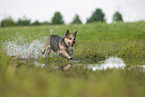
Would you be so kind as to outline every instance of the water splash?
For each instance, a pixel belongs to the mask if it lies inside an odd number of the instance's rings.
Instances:
[[[117,57],[111,57],[105,60],[106,61],[101,61],[97,64],[88,64],[89,68],[92,68],[93,71],[100,70],[106,70],[108,68],[113,68],[120,69],[118,68],[125,69],[123,68],[127,66],[126,65],[122,59]]]
[[[46,65],[44,63],[40,63],[36,61],[33,63],[37,65],[35,66],[38,66],[42,68]]]
[[[7,55],[10,56],[15,56],[16,58],[23,59],[36,59],[40,57],[41,55],[42,57],[41,51],[43,46],[43,42],[42,42],[39,40],[34,40],[30,43],[25,43],[23,38],[21,37],[16,41],[17,40],[11,41],[9,41],[9,40],[4,43],[5,50]]]

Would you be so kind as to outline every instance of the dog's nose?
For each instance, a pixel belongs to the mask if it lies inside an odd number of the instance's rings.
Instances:
[[[73,41],[73,44],[75,44],[75,41]]]

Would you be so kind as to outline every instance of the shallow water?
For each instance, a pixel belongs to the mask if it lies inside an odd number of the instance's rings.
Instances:
[[[127,66],[126,65],[122,59],[117,57],[110,57],[108,58],[104,61],[100,61],[96,64],[87,64],[90,69],[91,67],[93,71],[100,70],[106,70],[108,68],[113,68],[120,69],[118,68],[123,69],[125,69],[123,68]]]
[[[145,70],[145,58],[121,58],[114,56],[112,57],[106,58],[105,60],[101,61],[101,60],[97,62],[91,62],[93,61],[89,59],[85,60],[72,60],[71,62],[75,65],[80,65],[87,66],[87,67],[92,69],[93,71],[100,70],[105,70],[109,68],[112,69],[114,68],[119,69],[125,69],[123,68],[128,67],[128,69],[131,69],[133,67],[139,67],[143,68],[144,72]],[[39,40],[34,40],[30,43],[28,43],[26,44],[21,38],[16,41],[7,41],[4,43],[6,54],[9,56],[13,56],[17,58],[18,59],[24,60],[25,59],[36,59],[40,57],[46,57],[47,54],[42,55],[41,51],[43,46],[43,42],[42,42]],[[42,69],[46,64],[47,63],[41,63],[43,62],[39,63],[38,61],[34,61],[34,64],[36,64],[36,66],[41,66]],[[21,41],[21,43],[18,43],[18,41]]]
[[[125,70],[123,69],[127,67],[128,69],[137,68],[143,68],[143,71],[145,71],[145,59],[143,58],[121,58],[114,56],[113,57],[105,58],[107,59],[103,61],[99,61],[96,65],[95,63],[93,64],[87,64],[89,68],[90,68],[94,71],[99,70],[105,70],[109,68],[110,69],[120,69]]]
[[[100,61],[96,63],[93,63],[93,65],[91,60],[88,60],[72,60],[74,66],[75,65],[81,65],[88,68],[92,69],[94,71],[101,70],[114,69],[118,69],[125,70],[123,69],[128,68],[128,70],[130,70],[134,68],[136,68],[141,69],[139,70],[145,72],[145,60],[144,58],[140,58],[140,60],[138,59],[137,61],[131,58],[129,58],[127,62],[123,60],[125,58],[121,58],[114,56],[112,57],[107,58],[103,61]],[[42,68],[49,63],[40,63],[37,61],[36,61],[33,63],[37,65],[35,66],[40,66]],[[91,61],[91,65],[90,62],[90,61]],[[129,63],[131,64],[126,64]],[[83,62],[85,61],[85,63]]]

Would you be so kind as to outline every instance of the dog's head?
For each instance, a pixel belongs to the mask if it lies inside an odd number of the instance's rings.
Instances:
[[[67,30],[66,33],[64,40],[66,45],[69,46],[73,47],[73,45],[75,44],[76,34],[77,36],[77,32],[78,31],[74,32],[74,34],[70,34],[69,30]]]

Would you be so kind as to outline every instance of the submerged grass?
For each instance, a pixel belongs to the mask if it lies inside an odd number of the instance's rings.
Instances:
[[[127,65],[124,70],[120,69],[114,69],[100,70],[95,72],[88,68],[84,68],[84,66],[78,65],[65,59],[53,57],[41,57],[37,60],[33,60],[29,59],[24,61],[19,60],[15,57],[7,56],[7,49],[5,49],[6,44],[8,41],[12,41],[16,42],[16,45],[30,44],[35,40],[39,40],[43,43],[45,39],[50,33],[50,29],[53,29],[55,33],[61,36],[65,35],[66,30],[68,29],[72,32],[78,31],[73,57],[76,60],[81,60],[90,59],[96,62],[99,60],[103,60],[106,56],[118,55],[116,56],[124,57],[125,63],[128,63],[129,57],[138,58],[145,57],[145,22],[137,22],[135,23],[123,23],[107,24],[99,23],[80,25],[63,25],[47,26],[25,27],[18,27],[0,28],[0,89],[0,93],[2,97],[18,97],[16,96],[27,97],[86,97],[144,97],[145,81],[145,73],[139,69],[134,67],[130,68],[132,64]],[[68,64],[72,64],[72,67],[66,71],[59,68]],[[34,61],[38,61],[46,64],[43,68],[34,64]]]

